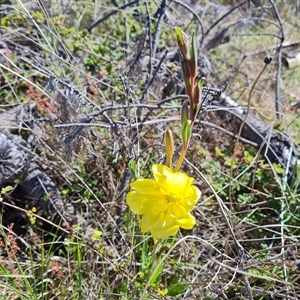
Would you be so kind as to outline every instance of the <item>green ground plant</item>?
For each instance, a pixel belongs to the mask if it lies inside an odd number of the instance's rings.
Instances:
[[[272,1],[192,1],[135,1],[131,4],[127,1],[46,1],[0,0],[0,114],[25,103],[36,105],[41,113],[39,133],[23,125],[11,132],[29,142],[36,159],[55,182],[65,203],[74,208],[73,223],[48,221],[39,208],[10,197],[11,193],[23,179],[8,186],[1,186],[0,265],[0,299],[123,299],[298,299],[300,293],[299,278],[299,174],[296,163],[291,169],[291,176],[286,176],[286,168],[280,164],[267,161],[262,151],[237,139],[238,132],[230,117],[220,118],[211,106],[197,115],[186,158],[182,163],[182,171],[195,179],[195,185],[203,193],[193,212],[197,222],[192,230],[180,230],[178,235],[167,238],[157,244],[150,235],[140,231],[140,218],[130,211],[125,202],[130,183],[140,178],[152,178],[152,165],[165,163],[165,133],[167,126],[174,128],[174,158],[180,158],[181,145],[180,109],[186,98],[174,26],[181,27],[190,37],[195,29],[198,54],[206,54],[213,66],[204,83],[220,87],[228,82],[225,93],[246,106],[250,89],[254,87],[250,102],[250,111],[279,133],[286,135],[296,149],[299,142],[298,96],[299,66],[287,68],[283,64],[280,77],[280,119],[276,118],[275,99],[277,69],[279,61],[281,29],[283,25],[286,42],[299,40],[299,7],[288,2]],[[56,92],[64,90],[69,96],[83,94],[84,103],[70,109],[72,118],[62,122]],[[93,117],[78,141],[74,135],[74,147],[70,153],[60,136],[67,134],[88,115]],[[263,67],[264,55],[272,55],[274,60],[254,86],[254,81]],[[208,124],[214,124],[234,133],[235,137],[227,135]],[[213,40],[225,27],[226,37]],[[290,48],[283,47],[283,56],[289,58]],[[8,219],[9,211],[14,211],[18,217]],[[65,124],[71,130],[66,131],[56,126]],[[0,159],[0,184],[4,163]],[[198,71],[205,69],[200,62]],[[100,23],[90,28],[97,19]],[[291,49],[297,51],[299,43]]]

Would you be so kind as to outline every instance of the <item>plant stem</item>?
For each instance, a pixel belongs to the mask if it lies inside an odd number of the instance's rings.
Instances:
[[[168,166],[171,170],[172,168],[172,156],[171,156],[167,154],[166,155],[166,164],[165,162],[166,166]]]
[[[179,158],[177,162],[176,166],[174,170],[174,172],[178,172],[178,171],[180,168],[185,157],[186,152],[188,148],[188,147],[185,148],[183,147]]]

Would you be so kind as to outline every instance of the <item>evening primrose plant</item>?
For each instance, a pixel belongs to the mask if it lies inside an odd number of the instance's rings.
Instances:
[[[183,78],[187,94],[189,97],[189,102],[185,100],[182,105],[181,112],[181,122],[182,148],[180,156],[174,168],[173,165],[174,144],[172,131],[168,128],[165,135],[166,149],[166,159],[165,164],[155,164],[151,167],[154,179],[138,179],[130,184],[131,190],[126,197],[126,202],[133,213],[141,216],[140,223],[140,228],[142,233],[150,232],[154,240],[176,235],[180,228],[187,229],[192,229],[196,223],[195,217],[190,213],[195,207],[201,195],[200,191],[193,183],[194,179],[183,172],[179,171],[186,154],[191,136],[193,123],[198,112],[201,106],[201,92],[203,80],[196,84],[197,70],[197,56],[195,42],[195,33],[193,33],[191,42],[186,34],[179,28],[175,26],[175,31],[180,52],[180,56]]]

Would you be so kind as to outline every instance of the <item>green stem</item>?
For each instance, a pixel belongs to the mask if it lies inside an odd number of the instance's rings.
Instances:
[[[166,154],[166,164],[165,162],[166,166],[168,166],[172,171],[172,155],[170,155]]]
[[[178,171],[180,168],[185,157],[186,152],[188,148],[188,146],[186,149],[183,147],[179,158],[177,162],[176,166],[174,170],[174,172],[178,172]]]
[[[189,94],[190,102],[190,119],[193,123],[194,117],[194,105],[195,105],[193,101],[194,91],[195,82],[195,78],[193,77],[191,77],[191,93]]]
[[[156,253],[158,247],[161,242],[161,241],[159,238],[154,244],[152,254],[153,254],[152,257],[152,270],[154,265],[155,265],[154,263],[157,258]]]

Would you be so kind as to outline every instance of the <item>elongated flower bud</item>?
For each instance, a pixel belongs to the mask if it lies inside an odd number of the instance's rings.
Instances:
[[[199,103],[201,95],[201,89],[198,83],[194,88],[193,99],[193,103],[197,105]]]
[[[182,130],[182,136],[183,144],[183,148],[186,150],[188,147],[189,142],[191,135],[191,121],[189,120],[188,119],[184,126]]]
[[[181,28],[175,27],[175,31],[177,38],[177,43],[182,55],[184,58],[184,59],[188,60],[190,59],[189,46],[189,40],[188,36],[180,29]]]
[[[188,106],[187,101],[185,100],[182,105],[181,108],[181,122],[182,128],[183,128],[188,120],[189,109]]]
[[[189,119],[189,108],[187,102],[188,101],[184,101],[181,108],[181,116],[182,134],[183,148],[186,149],[188,148],[188,145],[191,134],[191,122]]]
[[[181,62],[183,77],[186,89],[187,94],[192,94],[191,78],[191,72],[189,64],[189,61],[188,61],[183,58],[182,58]]]
[[[166,133],[166,154],[171,155],[175,154],[174,153],[174,144],[173,135],[171,129],[167,128]]]
[[[173,135],[171,129],[167,128],[165,137],[166,149],[165,148],[166,154],[166,164],[171,170],[172,168],[172,159],[174,152],[174,144]]]
[[[190,120],[193,122],[197,114],[198,109],[200,105],[198,105],[200,100],[201,94],[201,89],[198,83],[194,88],[194,92],[192,94],[192,105],[190,107]]]
[[[204,85],[205,79],[205,77],[202,77],[199,81],[197,85],[197,87],[195,87],[198,91],[194,93],[197,94],[199,90],[199,96],[197,95],[195,95],[195,101],[198,101],[197,104],[198,102],[198,108],[199,110],[201,105],[202,105],[201,101],[202,103],[202,89]],[[195,103],[197,102],[193,102]]]
[[[191,47],[190,56],[190,64],[191,76],[194,78],[196,78],[197,74],[197,53],[195,37],[195,32],[193,32],[192,37]]]

